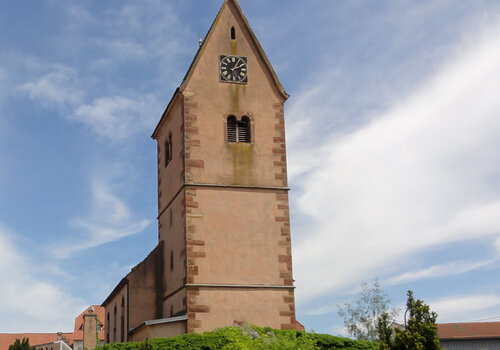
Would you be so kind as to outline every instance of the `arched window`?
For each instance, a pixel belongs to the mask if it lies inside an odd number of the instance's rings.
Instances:
[[[251,133],[250,118],[247,116],[243,116],[239,122],[234,115],[230,115],[227,119],[227,142],[232,142],[251,143]]]
[[[236,38],[235,28],[233,27],[231,27],[231,39],[233,40],[237,39]]]
[[[117,308],[115,304],[114,308],[114,312],[113,327],[113,342],[116,342],[117,337],[116,336],[117,316]]]
[[[125,340],[125,329],[124,322],[125,304],[124,298],[122,295],[121,306],[121,326],[120,324],[121,332],[121,342],[124,342]]]
[[[238,131],[238,142],[243,142],[248,143],[251,141],[250,128],[250,121],[249,117],[245,116],[244,115],[239,123],[238,121],[238,128],[237,133]]]
[[[110,314],[108,311],[106,319],[106,343],[109,343],[110,341],[110,336],[109,332],[110,326]]]

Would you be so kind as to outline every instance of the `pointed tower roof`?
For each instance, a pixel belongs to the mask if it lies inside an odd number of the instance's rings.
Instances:
[[[271,82],[278,94],[282,96],[284,101],[288,100],[289,95],[284,89],[263,49],[248,22],[237,0],[224,0],[224,1],[219,11],[205,37],[198,49],[194,58],[190,65],[188,70],[182,81],[181,85],[177,88],[162,115],[151,137],[155,139],[160,126],[166,117],[170,108],[182,93],[187,86],[199,62],[202,57],[204,52],[209,45],[210,39],[213,35],[215,28],[220,21],[223,13],[226,8],[230,7],[235,16],[238,17],[241,23],[249,36],[249,42],[253,44],[255,48],[255,53],[261,60],[268,71],[271,78]]]
[[[242,21],[257,49],[260,56],[265,63],[279,91],[286,100],[289,96],[284,89],[271,64],[257,38],[250,26],[237,0],[224,0],[224,1],[218,13],[205,37],[194,58],[179,88],[180,91],[183,91],[191,77],[192,74],[212,34],[214,27],[218,22],[225,7],[229,6],[230,4],[234,5],[238,15],[241,17]]]

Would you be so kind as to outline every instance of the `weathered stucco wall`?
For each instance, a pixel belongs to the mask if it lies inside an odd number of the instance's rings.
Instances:
[[[185,228],[185,197],[183,189],[172,201],[165,212],[159,217],[160,227],[160,240],[164,241],[165,266],[164,275],[165,281],[164,292],[164,296],[167,296],[184,285],[186,273],[185,261],[186,255]]]
[[[169,203],[177,192],[182,186],[184,178],[184,149],[183,122],[184,118],[183,113],[183,98],[181,94],[176,94],[173,99],[167,115],[163,119],[157,130],[157,153],[158,185],[158,207],[159,217],[166,210]],[[165,154],[166,142],[169,138],[171,134],[172,142],[172,154],[170,162],[166,165]],[[158,231],[161,232],[161,226]]]
[[[122,287],[114,291],[114,295],[105,305],[105,342],[108,343],[127,340],[128,326],[127,322],[128,318],[127,316],[128,312],[127,310],[128,306],[127,299],[127,285],[123,283]]]
[[[137,330],[132,336],[130,341],[135,342],[153,338],[166,337],[170,337],[186,333],[186,320],[181,321],[151,325],[146,325]]]
[[[293,298],[293,294],[286,290],[275,289],[225,288],[204,288],[202,287],[197,289],[194,296],[199,309],[203,305],[207,306],[205,310],[196,314],[196,320],[188,320],[188,327],[196,328],[196,332],[202,332],[212,330],[216,328],[234,324],[236,322],[248,322],[260,326],[270,326],[277,329],[284,328],[292,328],[290,321],[290,317],[293,312],[294,315]]]
[[[281,232],[281,223],[275,219],[283,216],[282,210],[278,208],[276,192],[267,190],[198,188],[194,199],[198,204],[197,212],[202,215],[193,225],[196,230],[194,238],[201,244],[196,251],[204,251],[204,256],[196,257],[197,274],[193,274],[192,283],[256,284],[273,285],[284,285],[283,273],[289,272],[286,263],[280,261],[280,256],[288,255],[287,246],[288,242]]]
[[[163,314],[162,306],[163,294],[164,258],[163,253],[164,251],[163,242],[161,241],[154,250],[150,253],[146,259],[135,267],[128,275],[129,285],[129,306],[130,310],[129,319],[129,327],[134,328],[147,320],[162,318]]]

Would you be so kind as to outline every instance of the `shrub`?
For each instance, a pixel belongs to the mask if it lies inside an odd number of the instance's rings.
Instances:
[[[217,329],[211,332],[186,334],[168,338],[162,338],[148,339],[142,342],[132,343],[118,343],[108,344],[98,347],[97,350],[179,350],[183,349],[194,350],[213,350],[217,349],[230,350],[242,349],[246,350],[261,349],[274,349],[278,350],[297,349],[307,350],[324,349],[369,350],[379,350],[378,344],[368,341],[357,341],[325,334],[308,333],[304,331],[290,330],[278,330],[267,327],[263,328],[251,325],[243,325]]]

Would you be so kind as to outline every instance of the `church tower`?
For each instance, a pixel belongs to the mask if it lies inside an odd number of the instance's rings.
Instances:
[[[302,329],[295,317],[294,291],[292,269],[283,104],[288,97],[242,12],[236,0],[225,0],[205,39],[202,43],[181,85],[175,92],[152,135],[157,142],[158,162],[158,246],[118,283],[102,305],[106,310],[106,343],[143,340],[147,338],[171,336],[186,333],[207,331],[241,322],[281,329]]]
[[[202,43],[181,85],[174,94],[152,136],[157,141],[158,159],[158,204],[159,242],[163,241],[165,270],[162,317],[174,317],[187,314],[186,332],[201,332],[241,322],[284,329],[300,327],[295,318],[294,293],[291,249],[283,104],[288,97],[236,0],[225,0],[206,37]]]

